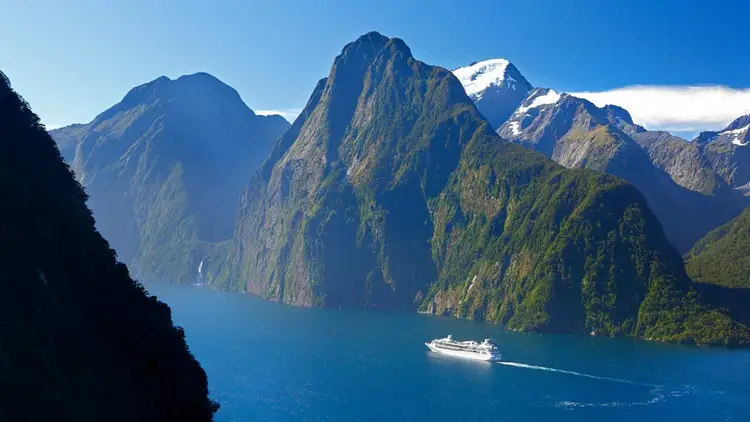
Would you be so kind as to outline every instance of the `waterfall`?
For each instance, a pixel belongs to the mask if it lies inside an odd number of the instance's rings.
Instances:
[[[202,285],[203,283],[202,267],[203,267],[204,260],[200,260],[202,261],[199,264],[197,278],[196,285]]]

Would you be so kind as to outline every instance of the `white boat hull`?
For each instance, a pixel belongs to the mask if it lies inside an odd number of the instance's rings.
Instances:
[[[459,358],[482,361],[497,361],[501,360],[501,356],[498,354],[483,354],[463,351],[457,350],[453,350],[436,347],[430,343],[425,343],[426,346],[433,352],[444,355]]]

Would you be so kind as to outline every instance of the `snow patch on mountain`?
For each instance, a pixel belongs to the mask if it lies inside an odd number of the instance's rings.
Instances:
[[[517,82],[509,73],[507,76],[506,84],[510,89],[515,90],[516,90],[516,82]]]
[[[533,99],[531,103],[527,106],[523,106],[519,107],[517,112],[520,114],[525,112],[532,108],[540,107],[540,106],[557,103],[560,99],[562,95],[551,89],[545,94],[537,97]]]
[[[493,85],[500,87],[506,79],[506,70],[510,62],[504,59],[493,59],[474,63],[464,67],[453,70],[453,74],[457,77],[463,86],[466,92],[472,99],[476,101],[480,99],[486,89]],[[515,80],[511,76],[507,81],[509,89],[515,89]]]
[[[743,142],[740,140],[740,136],[746,133],[750,128],[750,124],[743,127],[733,130],[721,132],[722,135],[734,136],[734,138],[731,143],[738,146],[747,146],[750,141]]]

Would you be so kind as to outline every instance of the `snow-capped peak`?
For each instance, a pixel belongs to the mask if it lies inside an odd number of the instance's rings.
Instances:
[[[506,81],[506,70],[510,62],[505,59],[492,59],[487,61],[476,62],[464,67],[453,70],[453,74],[457,77],[463,86],[467,94],[475,101],[481,98],[484,91],[492,85],[499,87]],[[509,87],[514,88],[516,80],[510,76],[507,81]]]

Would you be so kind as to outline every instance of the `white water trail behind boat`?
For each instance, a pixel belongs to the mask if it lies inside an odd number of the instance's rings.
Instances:
[[[635,407],[652,405],[663,402],[665,398],[664,392],[659,388],[654,388],[651,392],[652,396],[649,400],[643,401],[624,402],[620,401],[594,403],[570,401],[562,401],[555,403],[556,407],[568,409],[570,410],[580,408],[599,408],[622,407]]]
[[[634,385],[648,387],[661,387],[663,386],[652,384],[644,383],[618,378],[599,376],[577,372],[547,367],[530,365],[521,363],[504,361],[499,361],[498,364],[515,367],[559,373],[593,379],[609,381]]]
[[[662,402],[667,398],[672,398],[692,395],[696,392],[695,388],[687,385],[680,388],[666,390],[664,385],[637,382],[625,379],[601,376],[547,367],[531,365],[521,363],[504,361],[499,361],[498,364],[520,368],[551,372],[593,379],[620,383],[649,388],[651,397],[647,400],[630,402],[624,401],[598,402],[591,403],[566,400],[555,403],[555,406],[568,409],[599,407],[623,407],[646,406],[656,404]]]

